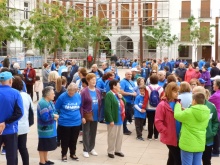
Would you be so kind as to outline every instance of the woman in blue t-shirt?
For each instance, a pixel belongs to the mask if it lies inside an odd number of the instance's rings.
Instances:
[[[89,157],[89,153],[92,155],[96,156],[98,155],[96,151],[94,149],[95,145],[95,141],[97,129],[98,120],[100,115],[101,103],[101,92],[95,87],[96,85],[96,75],[93,73],[89,73],[88,75],[87,73],[86,79],[88,83],[88,87],[84,88],[81,93],[82,104],[81,107],[81,111],[83,126],[82,124],[83,132],[83,156],[87,158]]]
[[[66,162],[67,160],[67,155],[68,147],[70,150],[70,157],[74,160],[78,160],[78,158],[75,154],[76,149],[76,145],[80,129],[81,121],[81,115],[80,111],[81,101],[81,97],[79,93],[77,92],[78,88],[78,86],[74,83],[70,83],[68,87],[67,86],[67,91],[60,95],[56,102],[55,107],[59,114],[59,121],[58,119],[59,130],[61,141],[61,147],[62,161]]]

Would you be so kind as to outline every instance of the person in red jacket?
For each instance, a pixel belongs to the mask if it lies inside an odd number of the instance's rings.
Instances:
[[[180,122],[176,121],[174,118],[174,107],[177,101],[179,88],[177,84],[175,82],[171,82],[166,86],[165,91],[165,96],[162,100],[158,105],[156,109],[155,120],[155,125],[157,129],[160,134],[160,141],[165,144],[166,144],[169,150],[167,165],[181,165],[180,148],[178,147],[178,143],[180,128],[181,127]]]
[[[23,72],[25,84],[26,84],[27,92],[31,97],[33,101],[33,86],[35,82],[36,76],[36,72],[34,68],[32,68],[32,63],[31,61],[27,61],[27,66],[24,70]]]
[[[194,71],[192,64],[189,64],[188,69],[185,74],[185,76],[184,80],[188,82],[189,84],[190,82],[190,81],[195,73],[195,69]]]

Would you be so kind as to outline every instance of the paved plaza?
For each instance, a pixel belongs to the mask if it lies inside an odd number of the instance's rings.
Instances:
[[[71,164],[82,165],[165,165],[167,160],[168,150],[166,146],[159,141],[154,140],[150,141],[146,140],[148,131],[143,131],[143,136],[145,139],[145,141],[136,141],[136,134],[135,130],[134,123],[127,126],[132,132],[131,136],[124,135],[123,139],[122,150],[126,157],[123,158],[115,156],[114,160],[107,156],[107,128],[105,124],[99,124],[97,133],[95,149],[99,155],[97,156],[90,156],[90,158],[84,158],[82,154],[83,150],[83,145],[78,142],[77,147],[76,155],[79,157],[79,161],[74,161],[69,158],[67,162],[61,162],[61,148],[59,147],[54,151],[49,153],[49,159],[54,162],[58,165],[67,165]],[[36,120],[35,125],[32,126],[28,135],[28,144],[27,144],[29,152],[30,160],[30,165],[39,165],[39,158],[37,150],[38,138],[36,126]],[[220,157],[216,158],[212,158],[212,165],[220,165]],[[5,157],[6,156],[0,155],[0,165],[6,165]],[[127,69],[119,69],[119,75],[123,78],[125,73]],[[23,165],[19,153],[19,165]],[[78,141],[82,139],[81,135],[78,140]],[[41,72],[37,70],[38,74]],[[37,104],[35,101],[35,108]],[[36,114],[34,118],[36,119]],[[35,110],[36,112],[36,107]]]

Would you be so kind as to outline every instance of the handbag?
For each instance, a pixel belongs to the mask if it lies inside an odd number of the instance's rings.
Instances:
[[[31,82],[33,79],[29,77],[28,77],[25,79],[29,82]]]
[[[29,127],[31,127],[34,123],[34,113],[31,105],[30,103],[29,110],[29,117],[28,115]]]
[[[84,117],[86,121],[93,121],[93,112],[91,111],[89,112],[84,112],[83,115],[83,119]]]

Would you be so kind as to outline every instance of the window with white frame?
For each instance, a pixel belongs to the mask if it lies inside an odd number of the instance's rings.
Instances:
[[[29,10],[29,3],[28,2],[24,2],[24,19],[28,19],[29,17],[29,12],[28,14]]]

